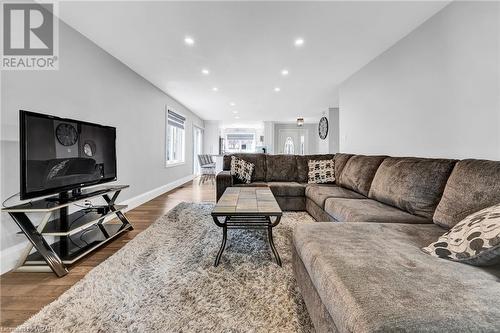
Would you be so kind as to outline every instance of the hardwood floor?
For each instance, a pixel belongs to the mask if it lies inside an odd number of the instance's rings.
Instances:
[[[144,230],[157,219],[181,202],[215,202],[215,186],[209,183],[201,185],[195,180],[160,196],[126,213],[126,215],[134,227],[133,231],[127,232],[71,266],[68,274],[60,279],[52,273],[28,273],[10,272],[0,276],[0,332],[10,331],[38,312],[41,308],[54,300],[82,278],[88,272],[122,247],[139,233]]]

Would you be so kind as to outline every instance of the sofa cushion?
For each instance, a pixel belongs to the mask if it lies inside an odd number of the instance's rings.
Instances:
[[[455,160],[441,159],[409,158],[401,157],[403,158],[388,157],[382,163],[378,169],[373,180],[369,193],[369,197],[381,202],[397,207],[412,214],[421,216],[431,219],[442,195],[447,181],[456,162]]]
[[[307,308],[307,312],[313,324],[315,332],[328,333],[339,333],[333,320],[328,310],[323,303],[320,296],[314,286],[302,261],[297,253],[296,249],[292,245],[292,263],[294,276],[305,304]]]
[[[362,199],[367,198],[358,193],[342,187],[336,185],[318,184],[309,184],[306,188],[305,193],[306,197],[310,199],[315,203],[322,208],[324,209],[325,199],[334,197],[339,198]]]
[[[268,182],[268,185],[275,197],[276,196],[288,196],[290,197],[305,196],[306,185],[301,183],[293,182]]]
[[[297,171],[297,181],[303,183],[309,182],[308,181],[308,174],[309,170],[308,163],[311,160],[329,160],[334,159],[335,155],[333,154],[318,154],[316,155],[296,155]]]
[[[314,286],[340,332],[500,332],[500,308],[498,304],[500,293],[498,283],[500,276],[500,267],[486,269],[439,259],[423,253],[420,248],[443,233],[443,229],[433,224],[424,225],[370,223],[356,224],[342,223],[298,224],[293,233],[294,246],[308,273]]]
[[[349,159],[353,156],[355,156],[353,154],[337,153],[334,158],[335,164],[335,169],[336,183],[339,184],[339,178],[341,173]]]
[[[268,187],[268,183],[267,182],[257,181],[258,182],[247,183],[249,184],[243,183],[238,183],[231,185],[234,187]]]
[[[478,266],[483,266],[492,265],[500,263],[500,204],[486,208],[467,217],[455,225],[452,229],[448,231],[437,240],[421,250],[427,253],[434,256],[447,259]]]
[[[325,211],[337,221],[344,222],[373,222],[396,223],[432,223],[432,220],[410,214],[397,208],[369,199],[356,199],[330,198],[325,200]]]
[[[255,165],[254,172],[253,171],[252,181],[266,181],[266,154],[257,154],[237,153],[239,154],[225,155],[223,158],[223,170],[230,170],[231,164],[231,156],[235,156],[242,159]]]
[[[366,196],[368,195],[372,181],[379,166],[386,157],[384,156],[373,156],[355,155],[348,160],[340,175],[335,176],[339,178],[338,184],[349,189],[353,190]]]
[[[470,159],[457,162],[447,182],[442,198],[437,207],[433,219],[435,223],[449,229],[467,216],[484,208],[500,203],[500,161],[474,160]]]
[[[266,159],[266,181],[275,181],[279,182],[284,181],[297,181],[297,164],[295,155],[268,155]]]
[[[305,197],[306,200],[305,205],[307,213],[313,217],[316,221],[327,222],[334,222],[334,219],[328,214],[324,211],[323,207],[318,206],[316,203],[309,198]]]

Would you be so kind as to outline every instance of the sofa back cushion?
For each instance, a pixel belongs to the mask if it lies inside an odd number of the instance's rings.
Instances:
[[[266,181],[266,154],[257,154],[237,153],[239,154],[225,155],[223,158],[223,170],[231,170],[231,156],[235,156],[239,158],[251,163],[255,165],[252,177],[252,182],[257,181]]]
[[[365,196],[368,196],[372,181],[378,168],[386,157],[387,156],[373,156],[355,155],[350,157],[346,163],[339,176],[336,174],[337,183],[343,187],[353,190]]]
[[[334,155],[335,167],[335,172],[336,184],[339,184],[339,178],[342,171],[349,159],[353,156],[355,156],[352,154],[338,153]]]
[[[476,160],[469,159],[457,162],[448,180],[441,200],[438,205],[433,218],[434,223],[446,228],[451,228],[464,218],[473,213],[490,206],[500,203],[500,161]]]
[[[267,169],[266,172],[266,181],[297,181],[297,163],[295,155],[267,155],[266,162]]]
[[[308,175],[309,169],[308,164],[309,160],[329,160],[334,159],[335,155],[333,154],[318,154],[316,155],[296,155],[297,171],[297,181],[303,183],[307,183],[308,181]]]
[[[404,157],[400,158],[390,157],[385,159],[378,169],[371,186],[369,197],[379,201],[399,208],[412,214],[432,219],[435,210],[440,200],[449,177],[456,162],[455,160],[441,159],[409,158]]]

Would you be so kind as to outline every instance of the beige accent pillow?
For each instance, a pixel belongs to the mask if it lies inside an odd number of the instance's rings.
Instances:
[[[481,210],[468,216],[439,238],[437,241],[422,249],[426,253],[436,257],[442,258],[465,263],[477,266],[486,266],[500,263],[500,204]]]
[[[334,166],[335,164],[333,159],[331,160],[308,160],[308,167],[309,168],[308,175],[308,183],[314,183],[318,184],[325,183],[331,183],[335,182],[335,171]]]
[[[234,156],[232,156],[231,159],[231,166],[230,171],[231,175],[235,176],[237,179],[245,183],[251,183],[251,180],[252,176],[255,166],[254,164]]]

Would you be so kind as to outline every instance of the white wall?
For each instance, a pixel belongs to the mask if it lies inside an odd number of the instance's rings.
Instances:
[[[339,129],[339,107],[329,108],[328,117],[329,125],[329,129],[328,136],[329,148],[328,153],[338,153],[339,151],[340,136]]]
[[[500,73],[499,52],[499,2],[461,2],[452,3],[355,74],[340,86],[340,111],[341,151],[356,153],[449,157],[454,158],[477,158],[500,159],[500,124],[499,77]]]
[[[130,184],[130,189],[124,191],[120,197],[121,200],[134,198],[154,189],[168,189],[168,184],[174,184],[189,178],[192,173],[192,123],[203,127],[203,121],[188,110],[73,29],[61,22],[60,27],[60,69],[56,71],[19,71],[3,72],[1,80],[1,193],[2,200],[19,191],[19,150],[18,115],[19,109],[34,111],[109,125],[117,127],[118,184]],[[187,117],[186,144],[186,161],[185,165],[165,169],[165,105],[171,106]],[[25,242],[25,237],[16,235],[18,228],[6,213],[2,213],[1,229],[1,268],[3,272],[11,268]]]
[[[205,154],[219,154],[219,121],[207,120],[205,123],[204,134],[203,132],[204,139],[203,146],[203,150]]]
[[[271,121],[264,121],[264,146],[266,147],[268,155],[269,154],[274,154],[274,144],[275,132],[274,134],[275,127],[275,123]]]
[[[339,108],[337,107],[327,109],[329,110],[320,117],[326,117],[328,121],[328,131],[327,136],[323,141],[319,136],[316,129],[316,135],[318,142],[318,151],[314,153],[327,154],[333,154],[339,152]],[[318,124],[320,119],[318,118]]]

